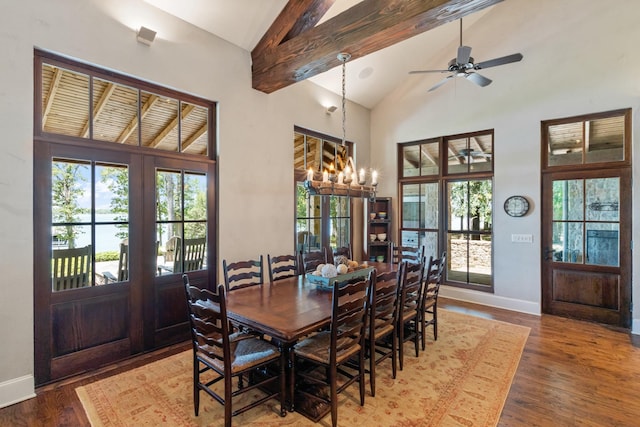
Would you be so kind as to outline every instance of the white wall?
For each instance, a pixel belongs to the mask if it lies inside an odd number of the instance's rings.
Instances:
[[[250,54],[245,51],[170,16],[138,0],[31,0],[27,2],[0,0],[0,51],[2,75],[0,82],[0,127],[3,139],[0,149],[0,235],[1,239],[0,269],[3,273],[0,291],[0,408],[33,395],[33,206],[33,48],[38,47],[219,102],[218,136],[220,169],[219,258],[248,258],[260,254],[291,252],[293,245],[294,203],[292,179],[293,145],[293,126],[297,125],[339,137],[342,133],[339,115],[326,116],[324,105],[338,105],[339,97],[308,82],[303,82],[269,95],[251,89]],[[365,159],[369,153],[369,111],[350,102],[349,107],[349,139],[357,143],[359,154]],[[136,42],[134,29],[141,25],[157,30],[158,34],[152,46],[147,47]]]
[[[443,77],[438,74],[413,76],[372,110],[372,162],[381,164],[388,175],[397,176],[396,143],[487,129],[495,129],[494,152],[495,165],[494,208],[494,295],[445,287],[443,294],[480,303],[540,314],[541,294],[540,200],[541,196],[540,161],[540,121],[623,108],[633,108],[634,195],[633,200],[634,212],[639,207],[640,169],[637,155],[640,144],[638,107],[640,90],[640,56],[636,54],[640,31],[637,19],[640,14],[640,3],[636,0],[615,0],[607,3],[597,0],[509,0],[498,4],[465,31],[464,42],[473,47],[472,55],[479,61],[519,52],[525,56],[522,62],[480,71],[495,82],[482,89],[463,79],[455,79],[433,92],[426,91]],[[507,197],[514,194],[526,195],[533,203],[529,214],[522,218],[511,218],[504,213],[502,205]],[[633,295],[640,295],[638,280],[640,265],[639,256],[633,255]],[[510,243],[511,233],[533,234],[534,244]],[[381,194],[397,197],[397,188],[392,180],[383,180]],[[635,308],[633,331],[640,334],[640,308]],[[457,43],[450,46],[450,54],[437,60],[443,65],[455,54]],[[633,234],[634,240],[640,241],[637,216]],[[498,30],[501,36],[496,39],[487,33]]]

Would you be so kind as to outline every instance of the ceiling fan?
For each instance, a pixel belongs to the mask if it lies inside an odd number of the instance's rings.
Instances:
[[[482,87],[489,85],[493,81],[475,72],[475,71],[487,68],[511,63],[520,61],[524,56],[520,53],[513,54],[481,62],[476,64],[471,56],[471,47],[462,45],[462,19],[460,19],[460,45],[457,51],[457,57],[452,59],[445,70],[418,70],[410,71],[409,74],[433,73],[452,73],[429,89],[429,92],[435,90],[454,77],[463,77]]]

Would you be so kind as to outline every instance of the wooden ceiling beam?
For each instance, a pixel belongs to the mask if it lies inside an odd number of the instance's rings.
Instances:
[[[43,109],[42,125],[44,129],[49,115],[61,81],[63,73],[62,69],[55,67],[51,67],[54,68],[54,73],[46,99],[44,108]]]
[[[295,21],[294,4],[299,0],[291,0],[252,53],[253,69],[253,88],[268,93],[272,92],[326,71],[341,64],[337,57],[339,52],[347,52],[351,54],[351,60],[367,55],[449,22],[498,3],[503,0],[364,0],[329,20],[311,28],[301,24],[296,27],[296,23],[314,2],[310,0],[300,0],[304,5],[299,8],[304,10]],[[285,37],[294,27],[303,29],[301,33],[289,39]],[[278,29],[281,18],[287,24],[285,28]],[[288,8],[292,9],[285,17],[280,18]]]
[[[124,143],[138,126],[139,121],[137,116],[135,116],[117,139],[117,142]],[[150,95],[146,102],[141,108],[141,112],[140,123],[144,119],[154,105],[158,102],[160,98],[156,95]]]
[[[160,132],[148,146],[152,148],[156,148],[178,125],[178,115]],[[180,116],[182,121],[195,109],[195,105],[187,104],[183,109]]]
[[[108,83],[105,89],[96,106],[93,111],[93,119],[89,118],[85,124],[81,133],[81,137],[85,138],[88,137],[90,126],[92,120],[96,120],[107,105],[108,101],[114,92],[116,88],[115,84],[111,83]]]

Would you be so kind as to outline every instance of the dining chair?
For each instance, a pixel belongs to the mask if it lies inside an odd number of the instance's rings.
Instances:
[[[326,248],[323,247],[320,251],[311,252],[307,252],[299,251],[299,263],[302,273],[312,272],[316,270],[317,266],[321,264],[326,264],[328,261]]]
[[[392,259],[393,263],[399,264],[400,262],[405,261],[413,263],[417,263],[419,262],[424,263],[424,246],[417,247],[403,246],[398,246],[392,243]]]
[[[104,278],[105,284],[110,283],[126,281],[129,279],[129,245],[126,243],[120,243],[120,249],[118,265],[117,270],[117,276],[113,274],[109,271],[103,272],[102,275]]]
[[[189,284],[189,280],[186,273],[183,278],[186,293],[193,350],[193,387],[194,413],[198,417],[200,402],[200,390],[204,391],[224,406],[225,427],[232,426],[232,417],[244,412],[271,399],[280,399],[280,416],[286,416],[285,397],[285,355],[279,351],[277,347],[255,336],[235,332],[228,320],[224,285],[219,284],[215,293],[205,289],[200,289]],[[254,394],[258,390],[262,390],[263,396],[249,402],[237,409],[233,409],[233,398],[247,392]],[[221,395],[211,386],[223,380],[224,391]],[[250,386],[243,387],[241,377],[248,374],[251,379]],[[233,377],[240,378],[237,388],[233,386]]]
[[[347,243],[347,246],[340,247],[333,249],[333,257],[334,261],[337,256],[344,256],[348,258],[346,259],[352,260],[352,254],[351,245]]]
[[[366,279],[359,278],[337,283],[332,289],[332,311],[329,329],[317,333],[301,341],[294,346],[294,373],[296,381],[296,390],[307,400],[314,402],[320,401],[330,406],[332,426],[337,426],[337,395],[355,382],[359,382],[360,403],[363,407],[365,396],[364,335],[371,281],[371,272]],[[356,369],[349,369],[348,362],[355,359]],[[338,384],[338,374],[343,381]],[[317,422],[324,414],[318,414]]]
[[[56,291],[86,287],[91,285],[91,280],[89,272],[91,266],[92,248],[91,244],[84,247],[64,249],[57,249],[52,251],[52,269],[53,289]]]
[[[437,305],[439,289],[443,279],[446,262],[446,250],[439,258],[433,258],[431,255],[428,265],[425,269],[423,291],[420,314],[421,314],[420,325],[420,337],[422,341],[422,350],[424,351],[426,347],[426,328],[432,324],[433,328],[434,340],[437,340],[438,331],[437,314]]]
[[[397,324],[398,336],[398,353],[400,370],[403,370],[404,348],[404,343],[410,341],[414,342],[416,357],[419,355],[419,335],[420,309],[422,282],[422,278],[424,267],[423,262],[411,262],[403,261],[402,271],[403,271],[399,287],[399,303]]]
[[[365,334],[366,355],[369,360],[369,368],[371,395],[375,397],[376,365],[391,357],[392,369],[392,377],[396,379],[397,355],[397,336],[398,294],[399,278],[401,271],[390,271],[373,275],[373,283],[371,287],[370,302],[368,313],[368,324]]]
[[[272,257],[268,253],[269,280],[272,282],[282,279],[295,276],[299,274],[298,267],[298,261],[296,255],[281,255]]]
[[[226,291],[231,291],[252,286],[262,285],[264,283],[263,276],[263,257],[261,254],[258,260],[249,260],[230,263],[223,259],[223,268]]]

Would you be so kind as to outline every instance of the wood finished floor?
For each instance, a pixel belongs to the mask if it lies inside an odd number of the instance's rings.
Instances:
[[[640,426],[640,348],[633,346],[631,334],[624,330],[552,316],[535,316],[441,298],[438,305],[442,308],[530,327],[531,331],[500,419],[498,426]],[[38,389],[36,398],[0,409],[0,426],[89,426],[88,421],[75,392],[76,387],[187,349],[186,344],[147,354],[88,375],[77,377]]]

